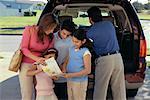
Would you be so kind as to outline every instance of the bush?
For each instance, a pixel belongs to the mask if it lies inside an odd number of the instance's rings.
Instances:
[[[30,16],[30,13],[28,12],[24,12],[24,16]]]
[[[36,16],[37,12],[33,12],[35,11],[31,12],[27,11],[28,12],[24,12],[24,16]]]
[[[36,16],[37,12],[32,12],[32,15],[35,16]]]

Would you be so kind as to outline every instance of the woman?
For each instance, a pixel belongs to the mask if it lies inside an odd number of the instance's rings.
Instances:
[[[57,23],[53,14],[48,13],[48,14],[43,15],[43,16],[40,21],[38,25],[29,26],[25,27],[25,31],[24,29],[21,45],[21,49],[24,56],[23,56],[21,68],[19,74],[19,78],[21,90],[22,100],[30,100],[32,99],[33,89],[33,78],[32,76],[30,77],[25,74],[27,74],[27,70],[29,70],[32,64],[32,63],[37,62],[41,64],[43,64],[45,59],[46,58],[40,57],[41,54],[49,48],[53,47],[54,42],[53,37],[53,31],[57,25]]]
[[[71,37],[70,35],[74,32],[75,28],[75,24],[71,21],[67,20],[65,20],[60,27],[60,30],[54,34],[54,46],[58,51],[58,56],[57,61],[60,67],[61,67],[61,66],[64,62],[66,57],[68,56],[69,48],[73,46],[72,39],[71,41]],[[67,82],[65,78],[59,78],[56,82],[55,80],[55,85],[54,90],[59,100],[66,100],[67,96],[67,85],[66,81]]]

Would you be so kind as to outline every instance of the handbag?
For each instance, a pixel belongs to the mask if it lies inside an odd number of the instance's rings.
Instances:
[[[15,72],[18,72],[19,68],[20,69],[22,61],[23,54],[21,50],[21,44],[18,49],[17,49],[13,55],[10,63],[9,66],[8,70]],[[29,29],[29,33],[32,33],[30,31]],[[31,39],[31,34],[30,37]]]
[[[15,52],[12,57],[11,61],[9,65],[9,70],[14,72],[18,72],[18,70],[19,70],[21,65],[22,59],[23,54],[22,53],[20,47],[19,48],[19,49],[15,51]]]

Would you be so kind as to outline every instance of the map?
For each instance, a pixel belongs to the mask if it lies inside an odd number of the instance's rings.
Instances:
[[[44,72],[50,76],[62,76],[63,73],[61,71],[54,57],[52,57],[48,59],[44,62],[46,62],[46,66],[41,66]]]

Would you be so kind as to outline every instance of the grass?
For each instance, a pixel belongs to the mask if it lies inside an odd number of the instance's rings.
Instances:
[[[35,24],[37,23],[38,19],[37,17],[20,17],[12,16],[10,17],[0,17],[0,28],[11,28],[22,27],[30,25]],[[0,30],[0,34],[22,34],[22,31],[24,30]]]
[[[38,9],[37,14],[36,16],[25,16],[27,17],[21,16],[14,16],[4,17],[0,17],[0,28],[4,28],[5,26],[5,28],[10,27],[23,27],[29,25],[36,24],[42,11],[39,11]]]
[[[23,30],[0,30],[0,34],[22,34]]]
[[[139,19],[146,20],[150,20],[150,14],[138,13],[138,15]]]
[[[150,68],[150,62],[147,62],[147,66],[149,66]]]
[[[9,28],[24,27],[30,25],[37,24],[39,18],[42,11],[39,11],[38,9],[37,14],[36,16],[25,16],[27,17],[21,16],[14,16],[4,17],[0,17],[0,28]],[[0,34],[22,34],[22,31],[24,30],[0,30]]]
[[[3,59],[5,57],[0,56],[0,59]]]
[[[11,27],[9,28],[18,27],[23,27],[28,25],[32,25],[37,23],[40,15],[42,11],[38,10],[37,12],[37,16],[26,17],[22,16],[16,16],[4,17],[0,17],[0,28],[7,28]],[[24,30],[0,30],[0,34],[22,34],[22,31]],[[74,19],[74,20],[76,24],[83,23],[81,24],[85,23],[85,25],[89,25],[89,23],[88,18],[78,18]],[[141,14],[138,14],[140,19],[143,19],[150,20],[150,15],[143,14],[139,13]],[[81,21],[82,19],[82,23]]]
[[[83,24],[87,26],[88,25],[89,26],[90,25],[89,20],[88,18],[75,18],[72,20],[76,23],[75,24],[79,25],[79,24],[83,25]]]
[[[24,17],[20,16],[22,17],[10,16],[12,17],[0,17],[0,27],[2,28],[15,27],[23,27],[27,25],[35,24],[37,22],[37,18],[35,17]]]
[[[7,28],[11,27],[11,28],[15,27],[13,28],[18,27],[23,27],[28,25],[32,25],[37,23],[39,18],[42,11],[37,10],[39,11],[37,11],[37,16],[26,17],[22,16],[18,17],[16,16],[4,17],[0,17],[0,28]],[[24,30],[0,30],[0,34],[22,34],[22,31]],[[89,25],[89,23],[88,18],[76,18],[74,19],[73,19],[76,24],[83,24],[84,22],[84,25]],[[150,15],[141,13],[138,13],[138,17],[141,19],[148,20],[150,20]],[[147,53],[150,54],[150,48]],[[150,62],[148,62],[148,66],[150,66]],[[0,59],[2,59],[1,56]]]

